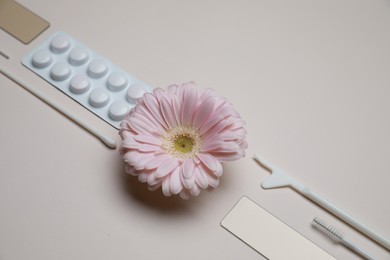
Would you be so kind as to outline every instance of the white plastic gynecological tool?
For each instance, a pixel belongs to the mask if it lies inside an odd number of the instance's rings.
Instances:
[[[7,77],[11,80],[25,89],[44,102],[48,105],[61,113],[77,124],[90,133],[99,139],[108,147],[112,149],[116,149],[117,145],[116,141],[110,137],[102,133],[84,121],[76,115],[70,112],[65,108],[56,103],[55,101],[34,89],[32,86],[25,81],[21,79],[5,68],[0,67],[0,73]]]
[[[265,189],[277,188],[284,187],[290,187],[300,193],[325,209],[334,215],[339,218],[384,247],[388,250],[390,250],[390,240],[380,235],[365,225],[355,219],[351,216],[340,209],[336,207],[328,201],[312,191],[307,187],[290,176],[277,168],[259,156],[255,154],[254,157],[256,161],[270,170],[272,174],[263,181],[260,185]]]

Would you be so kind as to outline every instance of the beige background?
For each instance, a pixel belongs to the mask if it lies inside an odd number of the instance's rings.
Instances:
[[[0,259],[262,259],[260,255],[223,229],[219,223],[241,196],[246,195],[311,240],[339,259],[358,259],[353,253],[333,243],[309,226],[312,218],[318,216],[346,232],[349,237],[379,259],[390,259],[390,253],[289,189],[267,191],[260,189],[260,182],[270,174],[259,167],[251,158],[253,153],[259,153],[372,228],[389,237],[390,233],[389,183],[390,131],[390,1],[380,1],[119,1],[74,1],[24,1],[19,1],[50,22],[51,27],[29,45],[25,45],[0,30],[0,51],[8,55],[8,60],[0,56],[0,63],[31,84],[118,141],[118,132],[20,65],[20,58],[56,30],[63,30],[112,61],[151,85],[164,87],[172,83],[194,80],[202,87],[212,87],[231,101],[247,122],[249,148],[245,159],[224,165],[224,175],[219,189],[184,202],[176,198],[164,198],[159,191],[152,193],[133,178],[124,174],[123,165],[117,151],[110,150],[86,132],[1,75],[0,116],[2,120],[0,135]]]

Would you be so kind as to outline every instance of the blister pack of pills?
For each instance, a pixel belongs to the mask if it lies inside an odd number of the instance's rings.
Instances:
[[[130,110],[135,104],[136,100],[142,96],[145,92],[150,92],[152,88],[109,61],[109,60],[98,54],[64,32],[57,32],[51,36],[39,46],[23,57],[22,64],[67,95],[111,125],[118,129],[121,122]]]

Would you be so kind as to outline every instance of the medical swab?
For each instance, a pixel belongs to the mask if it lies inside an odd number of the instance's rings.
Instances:
[[[116,149],[117,145],[116,141],[109,137],[101,133],[95,129],[91,126],[81,120],[80,118],[66,110],[65,108],[57,104],[52,100],[48,97],[41,93],[35,90],[31,85],[15,76],[13,73],[2,67],[0,69],[0,73],[16,83],[47,104],[70,119],[71,120],[102,141],[105,145],[112,149]]]
[[[317,217],[313,219],[313,223],[312,225],[317,229],[329,237],[334,241],[343,245],[355,252],[361,256],[365,259],[370,260],[374,260],[374,258],[368,254],[356,245],[346,238],[345,237],[343,233],[334,227],[330,225],[329,225],[322,220]]]
[[[259,156],[255,154],[254,159],[267,168],[271,171],[271,175],[264,180],[261,185],[265,189],[285,187],[290,187],[297,191],[317,204],[323,208],[339,218],[384,247],[388,250],[390,250],[390,240],[380,235],[365,225],[355,219],[351,216],[335,206],[317,194],[312,191],[306,186],[294,179],[292,177],[275,167],[270,163],[263,159]]]

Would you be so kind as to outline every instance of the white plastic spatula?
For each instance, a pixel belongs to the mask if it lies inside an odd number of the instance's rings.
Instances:
[[[254,157],[260,164],[267,168],[271,171],[271,175],[264,180],[261,185],[264,189],[268,189],[286,187],[290,187],[303,195],[311,200],[356,229],[378,243],[384,247],[388,250],[390,250],[390,240],[380,235],[371,229],[355,219],[351,216],[340,209],[336,207],[332,204],[319,195],[310,190],[309,188],[274,166],[270,163],[263,159],[258,155],[255,154]]]

